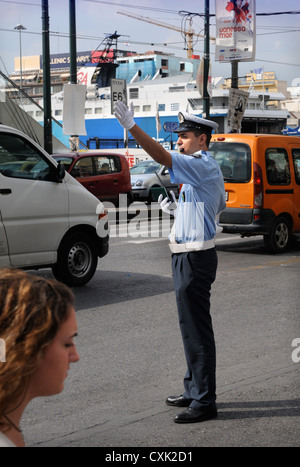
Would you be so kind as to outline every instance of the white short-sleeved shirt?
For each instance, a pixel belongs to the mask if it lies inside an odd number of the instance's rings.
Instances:
[[[7,436],[0,432],[0,447],[16,447],[15,445]]]
[[[210,240],[214,238],[216,234],[216,225],[215,221],[218,215],[226,208],[224,183],[222,174],[218,164],[208,151],[200,151],[192,155],[184,155],[172,152],[172,169],[170,169],[171,181],[174,183],[183,184],[179,198],[175,226],[175,238],[177,243],[196,242],[200,242]]]

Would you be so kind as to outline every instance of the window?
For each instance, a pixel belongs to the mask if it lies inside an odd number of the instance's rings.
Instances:
[[[120,159],[116,156],[95,156],[94,158],[96,173],[97,175],[101,175],[120,172],[121,170],[121,166]]]
[[[245,183],[250,180],[251,172],[251,151],[248,145],[240,143],[232,143],[212,142],[210,144],[209,151],[219,164],[225,182],[236,183]]]
[[[300,150],[298,149],[292,149],[292,155],[294,167],[296,183],[299,184],[300,184]]]
[[[34,95],[43,94],[43,87],[39,86],[35,86],[37,87],[33,88],[32,93]]]
[[[139,97],[139,88],[129,88],[129,98],[132,99],[138,99]]]
[[[51,92],[54,94],[60,92],[62,90],[62,86],[60,85],[55,85],[57,86],[52,86],[53,91]]]
[[[198,110],[202,108],[202,99],[194,98],[189,98],[188,101],[191,106],[193,110]]]
[[[77,176],[80,177],[86,177],[95,175],[93,164],[92,157],[81,157],[76,163],[72,170],[76,169]]]
[[[171,103],[171,111],[179,111],[179,103]]]
[[[265,156],[266,164],[267,180],[270,185],[289,185],[291,180],[289,162],[287,153],[285,149],[281,148],[270,148],[266,150]]]
[[[173,87],[169,87],[169,92],[181,92],[185,91],[186,87],[185,89],[185,86],[171,86]]]
[[[143,105],[143,112],[150,112],[151,110],[151,105]]]
[[[76,173],[76,177],[86,177],[104,175],[113,173],[117,173],[121,171],[121,164],[120,160],[117,156],[113,156],[100,155],[98,156],[82,157],[77,161],[72,170],[72,173]]]
[[[55,168],[46,160],[42,156],[35,147],[20,137],[13,135],[1,133],[0,136],[0,171],[3,176],[14,178],[30,179],[48,181],[53,181],[54,179],[53,175]]]

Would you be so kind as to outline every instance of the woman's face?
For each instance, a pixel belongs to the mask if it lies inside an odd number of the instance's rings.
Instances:
[[[35,371],[31,376],[29,384],[28,392],[31,398],[43,396],[48,396],[60,393],[63,389],[65,380],[71,363],[77,362],[79,358],[74,341],[74,339],[77,334],[77,328],[76,315],[73,306],[70,310],[69,316],[65,322],[63,322],[54,339],[46,349],[45,354],[43,359]]]

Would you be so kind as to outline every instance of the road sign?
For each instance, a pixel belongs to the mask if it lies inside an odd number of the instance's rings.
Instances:
[[[178,123],[176,122],[165,122],[163,126],[165,132],[173,133],[178,127]]]
[[[127,105],[127,95],[126,80],[122,79],[111,79],[111,112],[113,115],[113,110],[115,102],[119,100],[123,102]]]

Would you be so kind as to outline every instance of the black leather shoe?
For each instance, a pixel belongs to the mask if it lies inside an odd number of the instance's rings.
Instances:
[[[188,408],[183,412],[175,416],[174,421],[177,423],[193,423],[202,422],[207,420],[212,419],[217,417],[217,410],[215,406],[211,407],[206,407],[196,408],[190,407]]]
[[[166,403],[171,406],[180,407],[188,407],[192,401],[192,399],[188,399],[182,395],[180,396],[171,396],[166,399]]]

